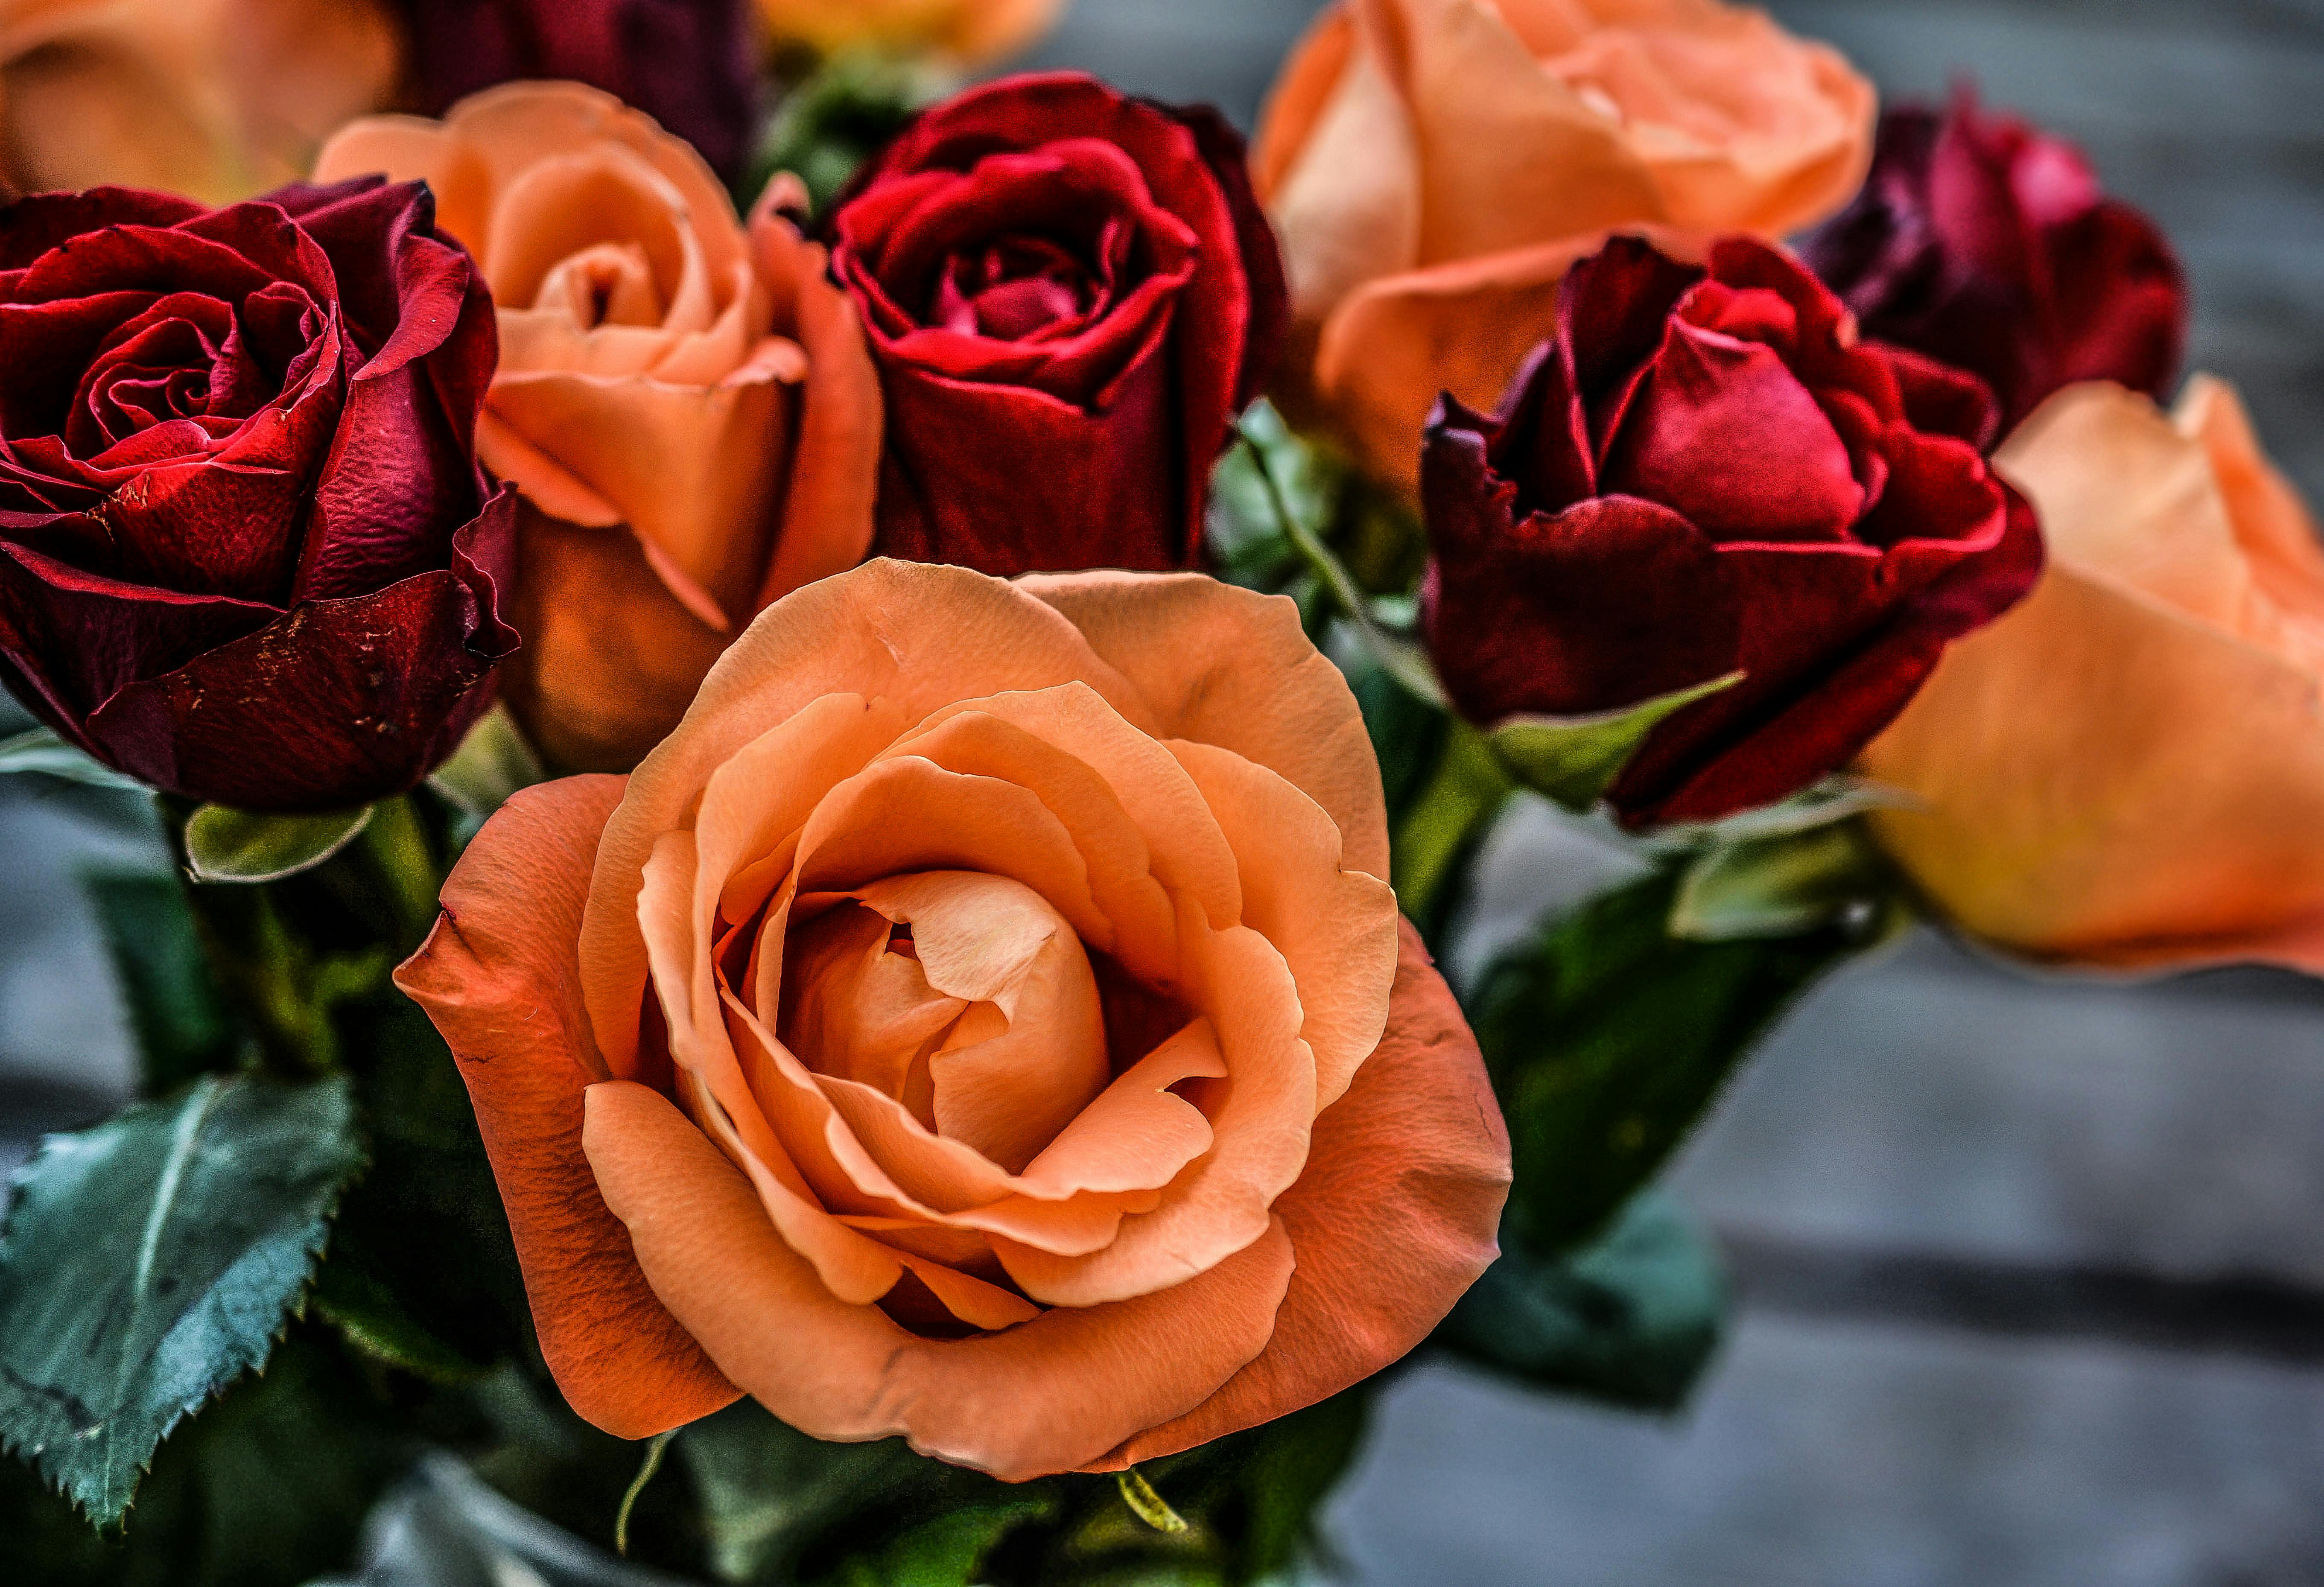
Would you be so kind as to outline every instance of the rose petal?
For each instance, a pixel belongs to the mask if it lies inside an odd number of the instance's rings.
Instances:
[[[586,894],[583,879],[604,822],[622,796],[619,779],[586,778],[546,784],[518,793],[472,842],[445,888],[446,910],[427,944],[396,973],[397,986],[425,1008],[458,1058],[511,1224],[543,1355],[567,1399],[584,1418],[620,1437],[648,1437],[711,1413],[738,1395],[648,1287],[621,1225],[606,1209],[581,1149],[584,1089],[604,1075],[578,998],[572,946]]]
[[[1495,1236],[1510,1179],[1508,1140],[1473,1036],[1409,922],[1400,922],[1395,990],[1386,1033],[1342,1099],[1320,1115],[1301,1180],[1277,1202],[1277,1216],[1291,1234],[1296,1264],[1268,1348],[1197,1409],[1127,1441],[1089,1469],[1118,1470],[1289,1414],[1372,1375],[1419,1344],[1499,1253]]]
[[[836,1301],[803,1261],[774,1237],[744,1179],[666,1099],[642,1086],[611,1082],[590,1091],[590,1161],[608,1204],[622,1221],[653,1289],[724,1372],[780,1418],[817,1436],[845,1441],[905,1435],[919,1451],[1017,1481],[1085,1464],[1140,1430],[1189,1411],[1265,1347],[1292,1269],[1291,1244],[1279,1227],[1199,1278],[1153,1295],[1101,1308],[1053,1310],[1018,1326],[955,1342],[917,1338],[875,1310]]]
[[[1340,670],[1305,639],[1295,604],[1194,576],[1141,579],[1104,572],[1026,577],[1018,586],[1066,615],[1100,658],[1134,685],[1144,709],[1129,712],[1102,687],[1099,691],[1134,725],[1160,736],[1213,744],[1279,773],[1328,812],[1342,834],[1346,866],[1385,879],[1388,867],[1387,824],[1378,764],[1359,710]]]

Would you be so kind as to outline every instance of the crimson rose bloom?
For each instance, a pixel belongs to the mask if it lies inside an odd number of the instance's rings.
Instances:
[[[1898,108],[1883,116],[1871,174],[1852,205],[1803,242],[1803,257],[1857,314],[1865,333],[1935,355],[1986,378],[2001,400],[2005,432],[2062,385],[2102,378],[2163,397],[2174,382],[2183,350],[2189,306],[2181,271],[2162,232],[2139,210],[2104,197],[2086,158],[2073,145],[2013,117],[1981,115],[1973,93],[1964,87],[1943,114],[1921,106]]]
[[[435,234],[427,189],[368,178],[328,187],[299,186],[213,211],[183,198],[115,188],[27,198],[0,210],[0,678],[51,726],[104,761],[176,794],[255,810],[346,807],[412,786],[448,753],[489,698],[493,668],[518,641],[498,614],[514,517],[506,495],[486,497],[472,434],[498,350],[490,299],[465,254]]]
[[[618,97],[693,144],[725,181],[738,177],[750,144],[757,95],[744,0],[398,0],[411,32],[412,69],[421,112],[439,117],[455,103],[484,88],[523,78],[577,80]]]
[[[1196,562],[1206,477],[1237,412],[1258,393],[1282,335],[1286,304],[1279,256],[1245,174],[1242,141],[1213,112],[1136,102],[1083,75],[1010,78],[963,95],[925,114],[868,167],[834,217],[835,268],[861,309],[886,395],[887,439],[878,510],[878,550],[907,559],[961,563],[995,575],[1102,566],[1166,571]]]
[[[1513,715],[1574,715],[1610,711],[1740,670],[1742,681],[1674,714],[1650,734],[1608,795],[1626,824],[1709,819],[1783,798],[1841,766],[1907,703],[1949,641],[1994,617],[2031,587],[2043,557],[2033,511],[1982,460],[1992,426],[1991,397],[1977,381],[1903,350],[1858,340],[1842,305],[1783,252],[1745,237],[1715,241],[1706,267],[1682,264],[1628,237],[1578,265],[1563,283],[1555,337],[1535,352],[1494,419],[1444,400],[1425,441],[1421,483],[1433,557],[1423,591],[1426,632],[1447,688],[1464,715],[1489,724]]]

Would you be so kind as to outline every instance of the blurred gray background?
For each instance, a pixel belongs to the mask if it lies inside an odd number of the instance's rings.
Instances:
[[[1691,1409],[1661,1421],[1527,1396],[1452,1368],[1418,1370],[1390,1393],[1373,1444],[1330,1518],[1352,1576],[1380,1587],[2324,1587],[2324,988],[2286,975],[2232,971],[2133,987],[2016,976],[1926,936],[1828,984],[1788,1020],[1683,1157],[1674,1186],[1727,1239],[1743,1299],[1733,1337]],[[2198,309],[2191,363],[2239,383],[2270,447],[2315,500],[2324,501],[2324,0],[1778,0],[1779,20],[1839,44],[1894,97],[1940,94],[1956,76],[2084,143],[2111,187],[2163,221],[2190,267]],[[36,1134],[109,1112],[127,1084],[124,1026],[73,874],[91,860],[135,856],[143,840],[69,789],[27,778],[0,782],[0,1170],[22,1161]],[[1082,67],[1157,96],[1215,100],[1247,126],[1308,0],[1081,0],[1033,63]],[[1529,813],[1499,836],[1479,937],[1508,933],[1558,880],[1544,815]]]

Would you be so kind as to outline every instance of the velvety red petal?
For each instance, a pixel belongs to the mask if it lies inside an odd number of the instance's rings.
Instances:
[[[516,648],[516,635],[501,618],[501,579],[514,533],[513,494],[504,486],[453,540],[450,567],[419,574],[368,595],[303,603],[265,627],[195,657],[167,675],[130,682],[88,716],[82,734],[102,759],[171,792],[248,810],[308,811],[346,807],[411,788],[447,756],[490,701],[493,669]]]

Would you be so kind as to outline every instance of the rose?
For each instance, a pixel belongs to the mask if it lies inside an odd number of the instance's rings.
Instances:
[[[1236,412],[1256,395],[1279,337],[1283,290],[1272,238],[1242,175],[1240,140],[1213,113],[1133,102],[1084,76],[1063,74],[1003,79],[929,110],[874,161],[834,217],[835,266],[861,309],[885,391],[888,430],[878,509],[879,549],[891,555],[964,564],[992,573],[1106,566],[1163,571],[1197,559],[1207,476]]]
[[[824,53],[868,47],[893,53],[931,51],[964,66],[1004,59],[1028,47],[1053,26],[1065,0],[758,0],[758,12],[775,40],[804,42]]]
[[[758,99],[745,0],[396,0],[410,29],[414,76],[420,110],[438,115],[480,89],[519,79],[572,79],[603,90],[643,111],[693,144],[723,179],[737,177],[748,152]]]
[[[1709,819],[1782,798],[1842,765],[1904,706],[1949,641],[1988,620],[2024,595],[2041,565],[2040,538],[2031,511],[1982,461],[1991,399],[1977,382],[1901,350],[1855,340],[1845,309],[1794,260],[1766,245],[1735,236],[1713,244],[1707,266],[1682,265],[1634,239],[1618,239],[1566,277],[1554,338],[1536,352],[1498,417],[1487,419],[1448,398],[1429,428],[1421,476],[1432,558],[1423,585],[1426,634],[1449,693],[1463,714],[1488,725],[1515,715],[1579,715],[1618,709],[1739,672],[1740,680],[1670,715],[1645,739],[1607,796],[1627,824]]]
[[[870,543],[880,429],[878,389],[852,305],[826,279],[825,250],[804,241],[774,209],[796,187],[778,183],[745,230],[701,158],[641,114],[580,85],[521,83],[484,91],[436,123],[395,116],[355,124],[324,151],[318,176],[375,171],[427,180],[441,198],[441,226],[468,244],[498,301],[503,355],[478,435],[485,464],[524,493],[518,621],[529,641],[504,685],[514,713],[552,762],[572,769],[625,770],[675,725],[717,653],[761,607],[794,587],[860,561]]]
[[[435,234],[426,189],[370,181],[299,188],[215,210],[171,196],[115,189],[23,198],[0,216],[0,675],[45,723],[101,760],[178,795],[258,810],[324,810],[408,789],[446,756],[489,697],[493,668],[518,643],[500,608],[513,529],[510,501],[485,494],[471,437],[496,349],[488,295],[466,256]]]
[[[1973,93],[1964,88],[1942,115],[1920,106],[1896,109],[1883,116],[1872,172],[1853,204],[1802,244],[1804,258],[1857,313],[1865,333],[1923,351],[1978,374],[1997,390],[2007,429],[2063,384],[2109,379],[2159,396],[2175,379],[2185,341],[2188,306],[2182,274],[2168,243],[2152,221],[2132,207],[2104,197],[2084,156],[2072,145],[2013,117],[1981,115]]]
[[[461,1063],[511,1215],[543,1352],[575,1409],[611,1432],[641,1437],[708,1413],[745,1389],[795,1427],[843,1441],[904,1434],[922,1451],[1013,1478],[1157,1456],[1289,1412],[1376,1370],[1422,1339],[1491,1258],[1509,1150],[1474,1041],[1384,883],[1388,847],[1378,769],[1347,686],[1302,634],[1294,605],[1193,576],[1068,575],[1005,585],[962,569],[877,560],[774,604],[720,660],[682,726],[627,780],[573,779],[521,793],[474,842],[445,890],[445,918],[398,982],[427,1008]]]
[[[0,5],[0,190],[44,191],[121,184],[175,190],[214,203],[236,199],[300,175],[323,135],[347,117],[378,108],[392,97],[401,66],[401,40],[388,13],[371,0],[64,0]]]
[[[1415,490],[1421,429],[1440,390],[1480,409],[1498,399],[1527,348],[1552,332],[1557,281],[1615,227],[1784,235],[1844,204],[1866,170],[1874,115],[1874,91],[1833,50],[1790,37],[1757,11],[1694,0],[1356,0],[1326,10],[1279,75],[1255,143],[1258,186],[1282,235],[1296,327],[1286,402],[1332,426],[1379,477]]]
[[[2199,376],[2168,417],[2145,398],[2108,383],[2071,386],[2039,409],[1995,459],[2038,507],[2052,561],[2024,604],[1948,655],[1920,697],[1864,754],[1866,771],[1914,795],[1910,807],[1877,813],[1875,830],[1929,898],[1969,932],[2031,955],[2137,967],[2255,959],[2324,971],[2324,563],[2313,519],[2262,454],[2232,388]]]

